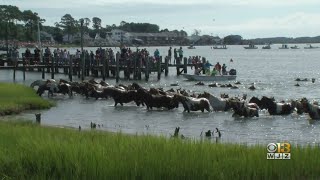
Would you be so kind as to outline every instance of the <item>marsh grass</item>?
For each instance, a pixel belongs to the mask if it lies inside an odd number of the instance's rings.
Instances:
[[[4,83],[0,83],[0,115],[5,115],[16,114],[24,110],[44,109],[49,108],[54,105],[53,104],[53,103],[39,97],[33,89],[29,87],[23,85],[17,84]]]
[[[232,144],[215,144],[205,141],[184,140],[173,138],[158,137],[146,135],[139,136],[95,131],[78,131],[73,129],[42,127],[31,123],[7,122],[0,122],[0,177],[18,179],[229,179],[315,179],[320,177],[320,150],[316,147],[292,147],[292,160],[266,160],[266,146],[248,146]]]

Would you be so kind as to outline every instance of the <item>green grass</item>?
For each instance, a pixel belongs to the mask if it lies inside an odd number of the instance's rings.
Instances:
[[[25,110],[43,109],[50,108],[53,104],[53,103],[39,97],[33,89],[24,85],[7,83],[0,83],[0,116],[2,115],[6,115],[15,114]]]
[[[320,149],[313,147],[292,147],[292,160],[266,160],[266,146],[249,146],[226,144],[214,144],[204,141],[183,140],[163,137],[126,135],[117,133],[111,133],[96,131],[79,131],[71,129],[43,127],[30,123],[8,122],[0,122],[0,179],[107,179],[231,179],[318,179],[320,175]]]

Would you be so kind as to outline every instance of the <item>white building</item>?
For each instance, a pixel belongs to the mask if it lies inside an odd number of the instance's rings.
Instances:
[[[122,30],[118,29],[115,29],[110,32],[108,32],[106,33],[108,37],[112,39],[114,41],[119,42],[123,41],[124,43],[126,40],[124,36],[126,32]]]
[[[81,33],[77,33],[73,35],[69,35],[69,38],[67,33],[65,36],[64,34],[63,38],[63,42],[66,43],[80,43],[81,39]],[[83,36],[83,43],[86,45],[91,45],[94,41],[95,40],[88,35],[90,34],[84,33]]]

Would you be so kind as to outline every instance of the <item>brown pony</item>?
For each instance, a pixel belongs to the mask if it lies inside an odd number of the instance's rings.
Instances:
[[[174,100],[178,102],[182,103],[182,104],[184,108],[184,112],[186,111],[190,112],[191,111],[196,111],[201,110],[203,113],[205,109],[206,110],[209,112],[211,111],[210,109],[210,105],[209,101],[205,98],[197,98],[187,97],[180,94],[176,94],[175,96],[174,94]]]

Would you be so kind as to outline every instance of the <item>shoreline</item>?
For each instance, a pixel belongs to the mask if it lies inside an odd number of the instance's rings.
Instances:
[[[2,173],[0,177],[19,178],[64,178],[85,177],[93,179],[100,179],[104,177],[125,178],[135,177],[148,178],[181,178],[228,179],[232,178],[249,179],[278,179],[315,178],[320,177],[320,172],[318,171],[320,152],[317,147],[292,147],[290,160],[266,160],[266,146],[247,146],[243,145],[212,143],[205,141],[183,140],[176,138],[157,137],[150,135],[128,135],[121,133],[113,133],[97,131],[79,131],[71,129],[41,126],[28,122],[6,122],[0,121],[0,144],[4,148],[0,148],[0,169]],[[286,171],[282,170],[285,165]]]

